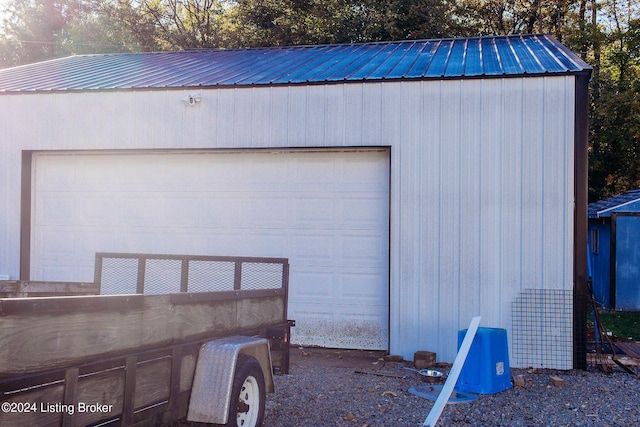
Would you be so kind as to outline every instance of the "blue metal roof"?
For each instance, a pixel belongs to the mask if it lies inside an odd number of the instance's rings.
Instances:
[[[339,82],[516,76],[578,73],[591,69],[587,64],[549,35],[516,35],[512,36],[368,43],[359,44],[277,47],[228,50],[213,50],[79,55],[0,70],[0,93],[103,90],[261,85],[282,85]]]
[[[591,203],[588,206],[588,216],[591,218],[610,217],[612,212],[634,212],[638,211],[639,206],[635,206],[640,200],[640,189],[636,189],[606,199]]]

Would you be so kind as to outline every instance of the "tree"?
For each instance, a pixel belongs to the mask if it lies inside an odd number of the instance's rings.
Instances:
[[[1,58],[5,64],[0,64],[0,66],[39,61],[52,58],[61,55],[60,48],[67,36],[68,24],[78,14],[83,11],[83,4],[78,0],[13,0],[8,9],[9,16],[4,23],[4,31],[5,36],[2,43],[4,53]]]
[[[0,68],[76,54],[89,53],[135,51],[143,50],[147,40],[134,33],[119,16],[110,14],[101,4],[83,0],[13,0],[8,9],[8,16],[4,21],[0,30]]]
[[[238,0],[230,14],[234,35],[235,44],[242,46],[294,45],[361,42],[376,39],[374,33],[378,31],[377,12],[370,2],[346,0]]]
[[[608,35],[598,79],[593,81],[591,125],[590,164],[590,191],[591,201],[640,187],[640,100],[638,96],[640,92],[640,20],[633,19]]]
[[[480,35],[492,35],[548,33],[562,39],[572,14],[579,10],[581,1],[586,3],[586,0],[498,0],[468,0],[457,3],[456,12],[460,22],[471,34]]]
[[[386,16],[385,23],[388,30],[389,39],[395,40],[414,39],[421,39],[464,36],[470,34],[455,17],[455,2],[448,2],[444,0],[412,0],[408,1],[388,1],[380,8]]]
[[[453,8],[444,0],[333,0],[326,1],[313,0],[238,0],[231,12],[236,44],[242,46],[288,45],[384,41],[441,37],[452,37],[463,33],[462,29],[451,15]]]

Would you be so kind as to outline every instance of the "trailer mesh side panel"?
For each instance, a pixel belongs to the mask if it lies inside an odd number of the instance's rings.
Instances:
[[[283,279],[283,268],[282,264],[272,264],[247,262],[242,265],[242,276],[241,289],[278,289]]]
[[[100,294],[170,294],[184,292],[203,292],[283,289],[288,281],[288,260],[278,258],[222,257],[167,255],[98,253],[96,257],[96,265],[99,266],[96,281],[100,286]]]
[[[181,289],[181,260],[155,259],[147,259],[145,264],[144,277],[144,294],[155,294],[178,293]]]
[[[188,292],[230,291],[234,289],[235,266],[235,262],[215,261],[205,261],[193,260],[189,262],[188,281]]]
[[[137,291],[138,259],[116,258],[103,258],[102,263],[100,286],[100,293],[105,295],[124,294],[135,294]]]

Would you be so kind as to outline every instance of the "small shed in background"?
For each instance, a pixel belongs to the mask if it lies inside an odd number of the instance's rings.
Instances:
[[[640,190],[632,190],[588,205],[589,218],[589,257],[594,297],[599,305],[608,310],[635,311],[640,311]]]
[[[453,361],[457,350],[457,332],[480,314],[483,326],[508,329],[512,366],[566,369],[586,366],[586,297],[588,84],[591,68],[554,38],[544,35],[514,36],[226,50],[90,55],[79,55],[0,71],[0,260],[0,272],[14,279],[91,281],[95,252],[131,252],[288,257],[291,263],[289,314],[297,323],[291,337],[294,344],[388,350],[410,360],[416,350],[436,351],[439,361]]]

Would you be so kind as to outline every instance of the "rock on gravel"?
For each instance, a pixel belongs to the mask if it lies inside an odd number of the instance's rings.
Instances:
[[[276,393],[268,395],[264,423],[264,427],[319,427],[323,426],[386,427],[421,426],[433,405],[432,401],[410,394],[408,388],[424,384],[421,375],[403,368],[412,366],[410,362],[386,362],[380,359],[383,354],[376,352],[298,348],[292,348],[290,375],[275,376]],[[640,426],[640,380],[621,370],[608,375],[595,368],[588,371],[564,371],[511,369],[512,375],[522,375],[525,385],[491,395],[482,395],[472,403],[447,404],[438,422],[440,426]],[[552,375],[564,380],[564,386],[553,386]],[[440,365],[439,370],[447,373],[451,365]]]

